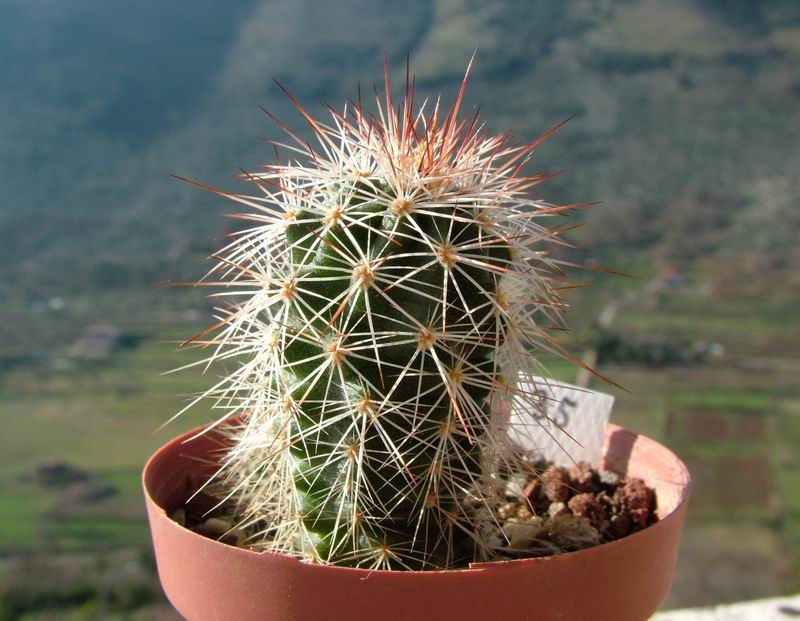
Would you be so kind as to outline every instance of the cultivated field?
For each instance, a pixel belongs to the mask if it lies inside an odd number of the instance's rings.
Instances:
[[[139,344],[119,350],[102,361],[81,362],[65,356],[7,371],[0,379],[0,415],[5,435],[0,460],[1,559],[10,590],[22,586],[30,596],[75,607],[75,614],[123,614],[160,614],[160,595],[154,579],[139,479],[141,464],[157,445],[184,429],[209,419],[210,411],[202,405],[158,433],[154,430],[184,403],[182,399],[213,382],[214,368],[204,376],[193,370],[164,376],[161,372],[199,357],[197,349],[176,353],[169,341],[184,337],[203,324],[197,318],[163,312],[146,328],[134,314],[118,315],[124,330],[139,331]],[[794,354],[799,325],[777,311],[756,316],[750,309],[739,317],[733,308],[679,293],[667,302],[649,299],[621,309],[615,322],[631,341],[688,343],[705,338],[724,345],[725,353],[703,362],[657,367],[618,363],[602,365],[602,371],[630,390],[629,395],[593,380],[592,387],[613,392],[618,396],[612,420],[663,440],[688,462],[695,479],[690,521],[670,606],[696,605],[783,593],[800,585],[800,443],[800,388],[796,380],[800,365]],[[67,464],[112,487],[113,494],[90,500],[74,486],[44,485],[38,472],[51,461]],[[576,373],[566,362],[552,362],[552,374],[571,381]],[[604,291],[595,290],[585,306],[592,307]],[[44,566],[51,577],[46,583],[38,579]],[[107,573],[118,575],[107,585]]]

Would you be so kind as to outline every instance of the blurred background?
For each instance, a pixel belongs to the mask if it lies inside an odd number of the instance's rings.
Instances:
[[[526,141],[572,115],[572,120],[537,150],[534,169],[565,172],[547,185],[546,196],[556,202],[602,201],[581,216],[586,224],[572,235],[586,261],[629,273],[633,278],[577,274],[589,287],[572,295],[573,345],[631,394],[592,384],[617,395],[614,420],[665,442],[690,464],[696,483],[678,573],[668,607],[685,607],[800,591],[800,321],[800,7],[795,0],[682,0],[664,1],[544,0],[348,0],[324,3],[311,0],[171,0],[0,0],[0,519],[0,619],[174,619],[157,586],[139,484],[140,466],[156,446],[210,415],[201,406],[156,435],[154,429],[215,377],[192,372],[163,376],[162,372],[197,358],[165,342],[190,336],[209,323],[210,306],[199,289],[159,289],[159,282],[198,278],[231,222],[222,217],[232,205],[169,177],[170,172],[235,190],[234,174],[272,159],[272,149],[258,138],[280,134],[258,107],[263,105],[297,128],[304,126],[271,80],[276,77],[309,109],[322,114],[322,100],[337,106],[381,80],[384,49],[400,85],[408,52],[421,94],[452,96],[474,49],[478,51],[467,107],[480,104],[489,127]],[[574,382],[575,370],[554,361],[552,373]]]

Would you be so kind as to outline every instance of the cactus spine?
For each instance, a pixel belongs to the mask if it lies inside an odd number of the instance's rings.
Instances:
[[[208,361],[225,360],[236,369],[202,396],[211,397],[233,442],[211,487],[234,505],[253,547],[294,554],[310,561],[381,569],[448,568],[491,555],[482,535],[499,470],[519,468],[505,429],[509,408],[542,409],[537,393],[525,389],[542,350],[558,347],[546,330],[560,321],[559,269],[550,252],[559,232],[541,225],[541,220],[564,210],[531,197],[529,190],[545,178],[520,174],[538,141],[512,146],[505,136],[485,136],[475,117],[466,121],[458,117],[467,77],[452,108],[443,114],[437,101],[429,115],[414,108],[413,84],[398,107],[392,102],[387,73],[386,94],[373,118],[358,104],[332,114],[328,124],[315,120],[296,104],[318,138],[316,149],[286,130],[295,142],[286,146],[294,159],[243,177],[255,187],[254,195],[221,194],[251,208],[243,217],[255,225],[236,234],[205,281],[223,288],[216,296],[228,301],[210,338],[198,337],[196,342],[214,349]]]

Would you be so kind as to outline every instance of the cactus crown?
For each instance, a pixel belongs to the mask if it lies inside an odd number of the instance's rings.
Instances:
[[[521,174],[535,147],[546,135],[525,145],[510,144],[506,136],[486,135],[476,117],[458,118],[469,69],[453,106],[444,113],[438,101],[415,107],[413,82],[406,79],[405,98],[395,106],[387,77],[384,100],[377,96],[377,117],[364,112],[360,98],[323,124],[293,101],[314,132],[319,145],[314,148],[282,125],[292,141],[281,145],[293,158],[242,177],[256,189],[252,195],[219,193],[251,209],[239,215],[254,225],[233,235],[204,283],[221,286],[218,323],[194,341],[214,350],[208,361],[227,361],[236,368],[205,394],[223,414],[219,421],[233,440],[211,485],[217,495],[234,506],[252,547],[291,554],[316,562],[381,569],[448,568],[491,556],[483,532],[497,488],[497,474],[522,467],[506,434],[510,409],[543,410],[533,385],[541,352],[560,350],[547,331],[561,325],[560,264],[551,254],[562,230],[540,223],[567,210],[531,197],[530,190],[546,178]]]

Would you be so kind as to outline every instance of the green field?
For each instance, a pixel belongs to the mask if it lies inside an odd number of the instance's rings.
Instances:
[[[600,368],[630,392],[626,393],[593,380],[592,387],[616,393],[613,421],[663,440],[689,463],[695,480],[689,527],[670,605],[703,604],[717,600],[776,594],[800,587],[800,454],[800,388],[796,381],[799,361],[784,357],[785,336],[800,328],[799,323],[737,320],[735,316],[683,323],[683,316],[663,309],[626,309],[616,323],[644,329],[639,318],[662,339],[679,325],[685,339],[701,338],[712,330],[724,343],[771,342],[782,357],[740,351],[706,363],[654,368],[616,364]],[[176,351],[170,341],[191,333],[198,325],[184,325],[177,316],[162,315],[136,347],[121,350],[99,363],[72,362],[68,369],[26,365],[0,375],[0,415],[6,432],[0,474],[0,508],[4,517],[0,545],[3,561],[14,567],[19,558],[40,554],[51,562],[91,553],[102,559],[124,551],[147,558],[149,546],[139,479],[142,463],[158,445],[183,430],[208,420],[210,411],[202,404],[162,431],[154,432],[187,398],[215,380],[213,367],[206,376],[192,370],[164,376],[164,370],[198,359],[199,350]],[[96,502],[78,502],[64,489],[45,489],[32,478],[38,464],[56,458],[86,471],[113,486],[117,493]],[[715,582],[713,593],[697,586],[724,567],[742,566],[751,562],[757,571],[731,575],[729,583]],[[554,376],[571,381],[576,373],[567,362],[551,361],[547,366]],[[151,568],[140,566],[149,581],[148,601],[158,601]]]

